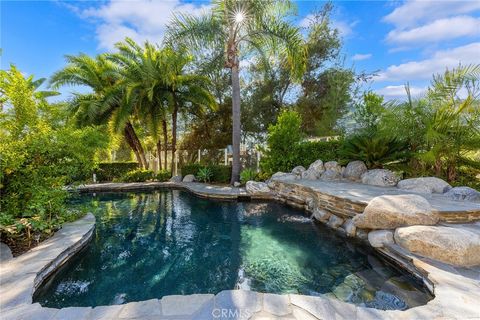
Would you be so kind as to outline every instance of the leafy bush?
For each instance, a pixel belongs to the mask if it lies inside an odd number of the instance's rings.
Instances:
[[[101,182],[108,181],[113,181],[121,178],[127,174],[127,173],[136,169],[139,167],[137,162],[112,162],[110,163],[99,163],[97,168],[95,172],[97,176],[97,180]]]
[[[208,165],[202,165],[198,163],[190,163],[192,164],[187,164],[182,167],[181,172],[183,176],[191,174],[197,177],[198,173],[200,169],[206,167],[210,169],[212,173],[211,181],[219,183],[228,183],[230,180],[231,170],[231,166],[217,165],[210,164]]]
[[[304,142],[297,144],[294,148],[294,155],[292,156],[293,164],[288,168],[288,172],[296,166],[301,165],[307,168],[310,164],[319,159],[325,162],[328,161],[337,161],[342,162],[342,158],[340,155],[340,150],[343,144],[343,140],[333,140],[329,141],[324,141]]]
[[[230,181],[231,173],[231,168],[230,166],[220,165],[207,165],[207,166],[212,172],[212,176],[211,180],[212,182],[223,183],[227,183]]]
[[[386,164],[393,161],[405,161],[409,158],[408,147],[403,141],[401,141],[395,138],[364,134],[351,137],[345,141],[340,151],[342,157],[348,160],[360,160],[364,161],[368,168],[381,168]]]
[[[272,173],[278,171],[288,171],[296,165],[295,161],[297,160],[295,153],[295,149],[302,139],[301,124],[301,117],[296,111],[283,110],[280,114],[275,125],[270,125],[268,129],[267,148],[263,151],[264,155],[261,161],[261,166],[263,170]]]
[[[203,166],[198,163],[189,163],[191,164],[186,164],[181,168],[181,172],[182,176],[185,176],[191,174],[195,176],[196,176],[198,172]]]
[[[164,182],[169,180],[171,176],[171,172],[167,170],[161,170],[156,174],[155,179],[160,182]]]
[[[240,175],[240,181],[243,185],[244,184],[248,181],[252,180],[256,180],[257,174],[255,170],[250,168],[247,168],[242,171]]]
[[[2,95],[0,103],[5,104],[6,108],[0,110],[0,155],[0,231],[2,240],[19,247],[23,250],[31,245],[32,235],[40,240],[49,236],[65,222],[77,218],[79,213],[67,211],[64,205],[69,193],[62,188],[66,184],[90,175],[94,166],[94,158],[96,150],[107,145],[109,139],[96,128],[91,127],[80,130],[76,129],[65,123],[66,109],[63,104],[51,105],[46,102],[44,93],[35,90],[43,81],[33,81],[32,77],[26,78],[13,65],[10,70],[0,70],[0,91]]]
[[[208,167],[203,167],[205,168],[200,168],[200,169],[197,174],[197,176],[196,176],[198,180],[205,183],[210,181],[213,175],[213,174],[212,170]]]
[[[154,172],[150,170],[141,169],[138,169],[131,171],[124,175],[121,179],[124,182],[144,182],[149,180],[153,180],[154,176]]]

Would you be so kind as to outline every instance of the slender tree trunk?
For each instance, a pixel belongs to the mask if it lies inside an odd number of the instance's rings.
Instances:
[[[231,69],[232,89],[232,122],[233,126],[232,137],[233,161],[232,167],[231,184],[239,181],[241,167],[240,158],[240,150],[241,128],[241,121],[240,98],[240,86],[238,65],[234,65]]]
[[[168,169],[167,162],[168,150],[167,145],[168,147],[168,138],[167,123],[164,119],[162,122],[163,133],[164,145],[164,168]]]
[[[135,147],[139,154],[140,162],[141,166],[145,169],[148,169],[148,164],[143,147],[138,137],[135,132],[135,131],[131,122],[127,122],[125,128],[128,132],[132,140]]]
[[[174,174],[175,160],[176,149],[177,131],[177,126],[178,106],[177,101],[175,95],[173,97],[174,108],[172,114],[172,154],[171,169],[172,175]]]
[[[126,127],[124,129],[124,136],[126,141],[134,153],[136,160],[141,167],[143,168],[143,165],[141,157],[137,149],[132,137],[131,137],[130,133]]]
[[[162,169],[161,152],[161,140],[160,138],[157,140],[156,147],[158,162],[158,168],[160,172]]]

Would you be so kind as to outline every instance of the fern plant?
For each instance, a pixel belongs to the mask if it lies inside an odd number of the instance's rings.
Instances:
[[[248,169],[243,170],[240,175],[240,181],[243,185],[244,184],[248,181],[252,180],[256,180],[257,174],[255,170],[250,168],[246,168]]]
[[[200,168],[197,174],[197,179],[200,181],[205,183],[210,181],[213,175],[213,173],[211,169],[207,167],[203,167],[205,168]]]
[[[402,141],[392,137],[385,137],[377,135],[364,134],[351,137],[352,138],[346,140],[339,154],[346,160],[362,160],[370,168],[382,168],[384,164],[391,162],[398,161],[403,162],[409,158],[408,145]]]

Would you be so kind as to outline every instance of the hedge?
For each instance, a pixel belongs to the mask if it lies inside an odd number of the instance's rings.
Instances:
[[[344,142],[336,140],[328,141],[304,142],[300,143],[293,148],[294,157],[293,158],[292,168],[301,165],[307,168],[310,164],[319,159],[320,159],[324,162],[331,161],[337,161],[342,162],[342,160],[339,151]]]
[[[95,171],[97,177],[97,181],[102,182],[108,181],[109,182],[115,180],[121,179],[123,177],[129,172],[139,168],[138,162],[110,162],[108,163],[98,163],[98,167]]]
[[[136,169],[125,174],[121,179],[122,182],[144,182],[146,181],[153,180],[155,176],[153,171],[149,170],[141,169]]]
[[[199,170],[206,167],[212,171],[212,177],[211,181],[219,183],[227,183],[230,181],[231,173],[231,166],[220,165],[216,165],[212,164],[204,165],[197,163],[190,163],[192,164],[187,164],[182,167],[181,170],[182,175],[185,176],[189,174],[197,175]]]
[[[268,152],[261,161],[261,166],[262,170],[269,174],[272,174],[279,171],[285,172],[289,172],[296,166],[300,165],[307,168],[310,164],[319,159],[325,162],[328,161],[336,161],[343,162],[339,153],[340,149],[344,142],[337,140],[328,141],[301,142],[292,146],[287,151],[281,152],[272,152],[268,156]]]

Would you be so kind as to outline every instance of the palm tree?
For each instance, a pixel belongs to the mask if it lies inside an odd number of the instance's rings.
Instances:
[[[204,113],[208,109],[212,110],[216,109],[216,103],[214,98],[207,89],[210,80],[206,77],[194,74],[190,74],[186,73],[187,65],[192,61],[192,57],[184,50],[174,50],[168,47],[162,50],[161,68],[164,75],[164,83],[169,94],[169,101],[171,101],[172,127],[172,159],[175,159],[177,140],[177,131],[178,113],[186,113],[198,116]],[[172,173],[174,170],[174,161],[172,161]]]
[[[232,116],[233,128],[232,137],[233,161],[231,183],[238,182],[241,167],[240,160],[240,142],[241,134],[240,111],[240,91],[239,64],[240,56],[245,56],[255,51],[260,52],[263,57],[270,58],[273,53],[280,53],[281,63],[289,64],[294,79],[300,79],[305,67],[305,51],[302,38],[298,28],[285,21],[285,17],[291,12],[293,8],[289,0],[280,1],[270,0],[218,0],[213,2],[213,8],[210,13],[199,16],[185,14],[177,15],[168,29],[166,41],[173,46],[178,41],[185,44],[190,48],[201,50],[206,47],[215,48],[226,48],[222,55],[226,68],[230,69],[232,90]]]
[[[171,113],[172,131],[172,160],[175,159],[177,139],[177,133],[178,113],[188,113],[199,116],[206,108],[215,108],[216,104],[212,95],[206,90],[206,86],[209,82],[208,78],[186,72],[187,65],[191,62],[191,58],[184,49],[175,51],[171,48],[161,49],[147,42],[143,48],[127,37],[125,41],[116,45],[120,53],[112,55],[111,59],[121,66],[123,71],[125,88],[128,103],[134,106],[139,117],[147,123],[155,136],[159,131],[159,124],[162,123],[165,151],[165,169],[167,158],[167,116]],[[174,160],[171,164],[172,173],[174,170]],[[157,143],[158,149],[160,144],[160,138]]]
[[[76,120],[78,125],[97,125],[107,123],[112,120],[116,125],[117,132],[123,130],[123,134],[127,142],[133,151],[139,164],[144,168],[148,167],[143,147],[136,133],[131,121],[132,111],[131,105],[125,102],[123,87],[118,85],[121,80],[118,67],[108,59],[106,55],[99,55],[93,58],[85,54],[80,54],[76,56],[67,55],[66,58],[68,64],[62,69],[53,74],[49,82],[53,88],[58,88],[65,85],[84,86],[91,88],[93,92],[89,93],[75,93],[70,105],[72,114]]]

